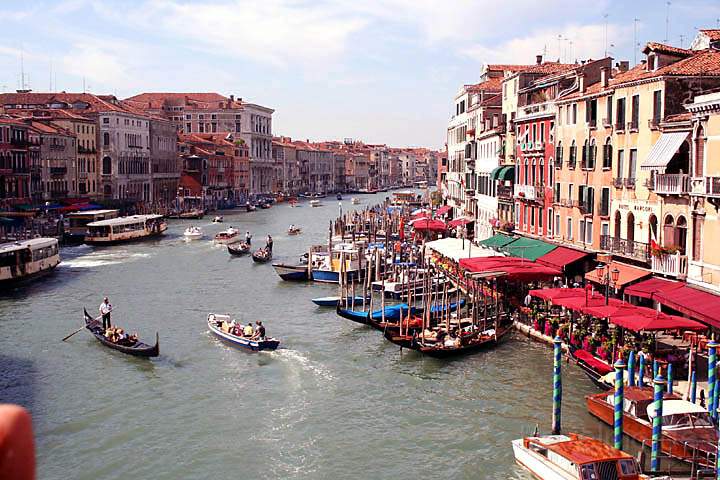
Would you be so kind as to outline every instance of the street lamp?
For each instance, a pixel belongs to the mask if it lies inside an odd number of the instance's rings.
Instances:
[[[595,268],[598,272],[598,276],[601,280],[605,287],[605,305],[608,305],[609,301],[609,293],[611,282],[612,282],[613,287],[618,283],[620,271],[616,266],[611,272],[610,269],[610,265],[608,264],[606,265],[599,265]]]

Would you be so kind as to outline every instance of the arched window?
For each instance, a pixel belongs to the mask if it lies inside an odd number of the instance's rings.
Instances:
[[[590,168],[589,155],[589,147],[588,140],[586,139],[583,144],[582,151],[582,168]]]
[[[103,159],[103,167],[102,174],[105,175],[111,175],[112,173],[112,162],[111,157],[107,156],[106,155]]]
[[[525,159],[524,170],[523,184],[529,184],[529,160],[527,159]]]
[[[536,169],[537,171],[536,161],[534,158],[532,161],[531,177],[531,181],[530,184],[534,185],[536,182]]]
[[[596,142],[594,138],[593,138],[590,143],[590,148],[588,154],[588,168],[593,169],[594,169],[596,165],[597,149]]]
[[[668,247],[674,245],[675,239],[675,221],[673,215],[666,215],[666,216],[663,222],[663,246]]]
[[[649,218],[648,244],[649,244],[653,241],[657,242],[658,238],[658,224],[657,217],[652,213]]]
[[[569,157],[569,161],[568,163],[570,168],[575,168],[577,157],[577,146],[575,140],[573,140],[570,147]]]
[[[678,248],[681,255],[685,255],[687,243],[687,219],[683,216],[679,216],[677,219],[675,231],[675,239],[674,243]]]
[[[634,220],[634,216],[632,212],[629,212],[627,218],[627,228],[626,232],[627,248],[627,253],[634,253],[634,232],[635,234],[634,227],[635,229]]]
[[[699,126],[697,132],[695,140],[695,151],[694,172],[694,176],[698,177],[703,176],[704,170],[705,143],[704,132],[704,128],[701,126]]]
[[[603,166],[602,164],[603,169],[612,169],[612,158],[613,150],[611,141],[611,137],[608,136],[605,143],[603,153]]]
[[[539,178],[539,183],[542,185],[544,185],[544,159],[542,158],[540,159]]]
[[[616,239],[620,239],[621,237],[621,215],[620,211],[616,211],[614,218],[614,238]]]
[[[556,161],[555,166],[556,164],[557,168],[562,168],[563,156],[563,148],[562,143],[563,142],[559,141],[556,147]]]

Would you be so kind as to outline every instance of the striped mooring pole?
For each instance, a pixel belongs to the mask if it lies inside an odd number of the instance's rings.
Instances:
[[[673,393],[673,368],[671,363],[668,363],[667,372],[667,392],[671,394]]]
[[[654,412],[654,416],[652,420],[652,436],[651,459],[651,472],[659,472],[660,466],[660,460],[659,456],[661,448],[662,428],[662,413],[663,397],[665,390],[665,381],[660,375],[654,378],[654,397],[653,402]]]
[[[639,355],[638,377],[638,381],[637,383],[638,387],[643,387],[644,385],[644,378],[645,360],[645,356],[643,355]]]
[[[554,340],[554,354],[553,377],[553,403],[552,426],[552,433],[555,435],[560,434],[561,428],[561,414],[562,392],[561,366],[562,362],[562,341],[559,336],[556,336]]]
[[[707,344],[709,353],[708,360],[708,391],[707,396],[708,408],[708,412],[710,412],[711,417],[716,418],[717,415],[715,401],[716,377],[716,363],[717,359],[716,356],[718,344],[714,341],[712,341]]]
[[[634,375],[635,369],[635,351],[631,350],[629,354],[627,366],[628,370],[628,386],[635,386],[635,379]]]
[[[614,442],[613,447],[619,450],[622,450],[623,437],[623,415],[624,411],[623,407],[624,401],[624,371],[625,365],[622,360],[618,360],[614,365],[615,371],[614,413],[614,431],[613,438]]]
[[[694,369],[691,374],[690,395],[690,400],[692,403],[696,403],[697,382],[696,377],[696,372]]]
[[[716,455],[716,463],[715,467],[716,475],[716,480],[720,480],[720,455]],[[719,436],[718,443],[718,452],[720,452],[720,438]]]
[[[652,377],[653,379],[658,376],[659,372],[659,365],[656,359],[653,359],[652,372]]]

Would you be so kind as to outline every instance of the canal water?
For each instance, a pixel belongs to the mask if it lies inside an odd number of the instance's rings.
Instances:
[[[550,426],[552,373],[551,349],[517,335],[495,350],[451,360],[425,358],[392,345],[377,332],[337,317],[333,309],[320,309],[309,301],[312,297],[336,294],[333,286],[283,283],[269,265],[255,265],[249,257],[235,258],[211,242],[212,234],[231,225],[253,232],[255,244],[261,244],[268,233],[273,236],[276,259],[294,260],[312,244],[326,241],[329,221],[338,214],[338,201],[328,198],[321,207],[279,205],[252,213],[224,212],[225,224],[212,226],[209,219],[173,222],[162,240],[104,248],[81,246],[62,249],[63,263],[50,277],[0,296],[0,402],[16,402],[30,409],[33,416],[40,479],[196,479],[219,478],[268,479],[412,479],[433,477],[460,479],[530,478],[514,464],[510,441],[533,431],[537,423],[546,434]],[[84,330],[65,342],[59,340],[82,324],[82,307],[95,314],[105,294],[115,307],[114,321],[150,340],[160,331],[161,357],[151,360],[134,359],[102,347]],[[251,354],[228,347],[209,335],[205,322],[208,312],[229,312],[244,322],[263,319],[270,335],[281,338],[283,348],[271,353]],[[582,396],[596,390],[575,365],[564,366],[563,428],[608,439],[608,431],[586,413]],[[189,224],[202,226],[207,239],[186,244],[181,233]],[[362,196],[362,206],[343,201],[343,208],[358,208],[381,201],[384,194]],[[284,232],[291,223],[304,227],[302,236],[290,237]]]

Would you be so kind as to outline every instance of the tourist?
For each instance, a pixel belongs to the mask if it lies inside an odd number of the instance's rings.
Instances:
[[[246,337],[253,337],[254,331],[252,324],[252,322],[249,322],[247,326],[244,327],[243,335]]]
[[[245,238],[245,242],[247,245],[251,245],[251,242],[252,236],[249,231],[246,231]]]
[[[99,308],[99,312],[102,316],[103,324],[103,330],[107,330],[111,325],[111,315],[112,307],[109,301],[108,297],[104,297],[104,299]]]
[[[265,338],[265,328],[262,324],[262,321],[256,321],[255,335],[254,333],[253,338],[253,339],[262,340],[266,339]]]

